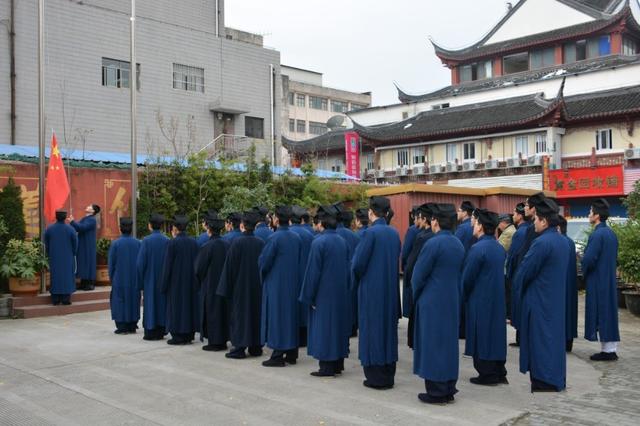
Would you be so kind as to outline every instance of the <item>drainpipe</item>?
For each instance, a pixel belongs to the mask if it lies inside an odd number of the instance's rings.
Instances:
[[[275,128],[274,130],[275,125],[274,102],[275,80],[274,76],[275,70],[274,65],[270,63],[269,67],[270,73],[270,127],[271,149],[271,163],[272,167],[275,167]]]
[[[10,117],[11,115],[11,134],[10,145],[16,145],[16,81],[15,58],[15,0],[11,0],[10,3],[9,44],[10,66],[10,88],[11,110]]]

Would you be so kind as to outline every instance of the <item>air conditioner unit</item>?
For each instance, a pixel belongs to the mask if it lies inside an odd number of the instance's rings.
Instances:
[[[385,173],[384,170],[376,170],[375,175],[376,178],[383,178],[385,177]]]
[[[511,158],[507,159],[507,167],[511,168],[520,167],[521,167],[522,163],[520,157],[514,157],[516,158]]]
[[[457,172],[457,163],[447,162],[446,167],[446,171],[449,172]]]
[[[624,158],[627,159],[639,159],[640,157],[640,148],[629,148],[624,150]]]
[[[399,176],[406,176],[408,171],[407,167],[405,166],[400,166],[396,168],[396,175]]]
[[[542,165],[542,156],[536,155],[531,155],[533,156],[529,156],[527,160],[527,165],[532,166],[537,166]]]
[[[485,163],[485,169],[495,169],[499,167],[499,161],[495,159],[490,159],[492,160],[487,160]]]
[[[466,171],[471,171],[476,169],[476,163],[474,162],[467,162],[463,163],[463,170]]]
[[[441,173],[442,171],[442,166],[440,165],[431,165],[429,168],[429,172],[430,174],[434,174]]]
[[[421,165],[414,165],[412,171],[413,175],[424,175],[425,173],[425,166]]]

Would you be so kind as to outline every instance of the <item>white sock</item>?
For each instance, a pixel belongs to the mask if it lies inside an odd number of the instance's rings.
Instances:
[[[613,353],[617,352],[617,350],[618,342],[601,342],[601,344],[602,352],[609,353]]]

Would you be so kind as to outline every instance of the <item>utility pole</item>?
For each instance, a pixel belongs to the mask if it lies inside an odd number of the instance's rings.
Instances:
[[[130,35],[130,91],[131,113],[131,206],[131,216],[133,223],[132,235],[135,239],[137,232],[137,155],[136,115],[137,76],[137,69],[135,49],[135,19],[136,15],[135,6],[135,0],[131,0]]]
[[[39,111],[38,115],[39,121],[39,131],[38,135],[39,147],[39,228],[41,242],[44,242],[45,223],[44,210],[45,182],[45,110],[44,106],[45,102],[44,71],[44,0],[38,0],[38,89]],[[45,274],[42,272],[41,277],[40,290],[42,294],[46,291],[46,285]]]

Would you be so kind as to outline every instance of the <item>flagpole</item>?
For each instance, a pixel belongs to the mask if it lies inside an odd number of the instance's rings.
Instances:
[[[41,243],[44,243],[44,234],[46,225],[44,216],[45,156],[45,132],[44,83],[44,0],[38,0],[38,88],[39,110],[38,116],[39,118],[39,135],[38,137],[39,145],[39,231]],[[46,284],[45,273],[40,273],[40,293],[46,292]]]
[[[131,0],[130,35],[130,72],[131,110],[131,217],[133,222],[132,235],[135,239],[137,228],[137,152],[136,117],[137,73],[137,69],[135,49],[135,19],[136,15],[135,6],[135,0]]]

